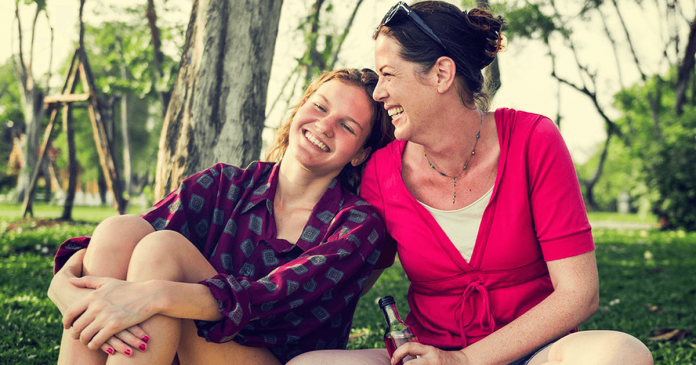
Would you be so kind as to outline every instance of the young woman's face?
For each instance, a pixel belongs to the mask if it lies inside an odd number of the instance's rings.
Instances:
[[[384,103],[385,108],[391,117],[395,127],[394,136],[400,140],[411,140],[419,134],[427,131],[428,121],[434,113],[432,109],[437,107],[434,99],[433,88],[428,86],[427,79],[430,73],[423,75],[419,75],[417,65],[402,58],[400,54],[401,46],[393,37],[381,34],[376,40],[375,47],[375,64],[379,77],[379,81],[373,93],[374,100]]]
[[[332,80],[323,84],[298,110],[294,118],[290,129],[288,150],[285,156],[296,159],[302,166],[313,171],[325,174],[338,174],[349,162],[356,166],[365,159],[370,150],[362,148],[371,130],[372,107],[370,98],[361,88],[336,80]]]

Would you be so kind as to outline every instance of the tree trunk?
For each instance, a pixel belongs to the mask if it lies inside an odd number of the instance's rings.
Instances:
[[[170,100],[160,140],[155,191],[155,199],[160,199],[167,193],[177,187],[184,178],[217,162],[222,162],[243,166],[257,159],[260,154],[267,90],[282,1],[256,0],[241,1],[213,0],[194,0],[177,80]]]
[[[31,179],[31,175],[36,167],[39,155],[40,135],[41,125],[45,112],[43,104],[43,92],[35,85],[28,87],[22,83],[20,85],[22,91],[22,104],[26,125],[25,142],[23,146],[22,163],[17,188],[17,202],[23,202],[25,193],[29,191],[29,186]]]
[[[156,24],[157,16],[154,4],[154,0],[148,0],[147,5],[146,15],[151,32],[151,36],[153,47],[155,73],[157,82],[160,84],[164,76],[163,67],[164,56],[161,50],[161,42],[159,29]],[[162,107],[162,117],[166,116],[167,109],[171,96],[171,92],[168,90],[158,90],[160,100]]]
[[[75,196],[77,185],[77,175],[78,171],[76,153],[74,135],[74,130],[72,122],[72,108],[69,104],[63,107],[63,129],[64,129],[67,141],[68,157],[68,185],[61,219],[66,220],[72,220],[71,214]]]

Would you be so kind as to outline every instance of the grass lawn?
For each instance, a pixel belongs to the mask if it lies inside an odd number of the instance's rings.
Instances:
[[[620,230],[598,229],[594,231],[601,284],[600,308],[594,316],[580,327],[581,330],[596,329],[613,329],[630,333],[645,342],[653,353],[656,364],[675,365],[696,364],[696,339],[690,331],[696,322],[696,281],[692,273],[696,263],[696,233],[674,232],[661,232],[653,230]],[[58,354],[61,329],[61,316],[45,294],[51,278],[52,257],[58,244],[67,238],[87,234],[93,230],[95,222],[115,213],[109,208],[76,208],[74,216],[84,222],[76,224],[59,223],[49,227],[37,226],[28,220],[18,225],[12,222],[19,218],[19,207],[0,204],[0,364],[42,364],[55,363]],[[386,295],[394,296],[403,316],[408,312],[406,297],[408,282],[398,262],[385,272],[372,290],[360,300],[353,326],[353,338],[349,343],[349,348],[368,348],[383,347],[382,337],[383,319],[375,300]],[[37,217],[45,219],[59,216],[61,210],[39,205],[34,209]],[[670,340],[654,341],[648,339],[670,330],[674,334]]]

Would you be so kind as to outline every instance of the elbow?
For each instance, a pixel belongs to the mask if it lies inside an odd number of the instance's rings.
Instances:
[[[588,313],[587,317],[589,318],[597,312],[599,305],[599,291],[597,288],[592,294],[588,303],[588,308],[587,306]]]

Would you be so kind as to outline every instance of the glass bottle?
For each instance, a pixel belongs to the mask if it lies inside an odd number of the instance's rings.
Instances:
[[[387,324],[384,335],[384,341],[390,357],[392,356],[396,348],[408,342],[418,342],[417,338],[410,327],[403,322],[398,313],[395,302],[392,296],[387,296],[380,299],[378,303],[385,317]],[[402,361],[407,361],[414,358],[407,356]],[[401,361],[396,365],[402,365]]]

